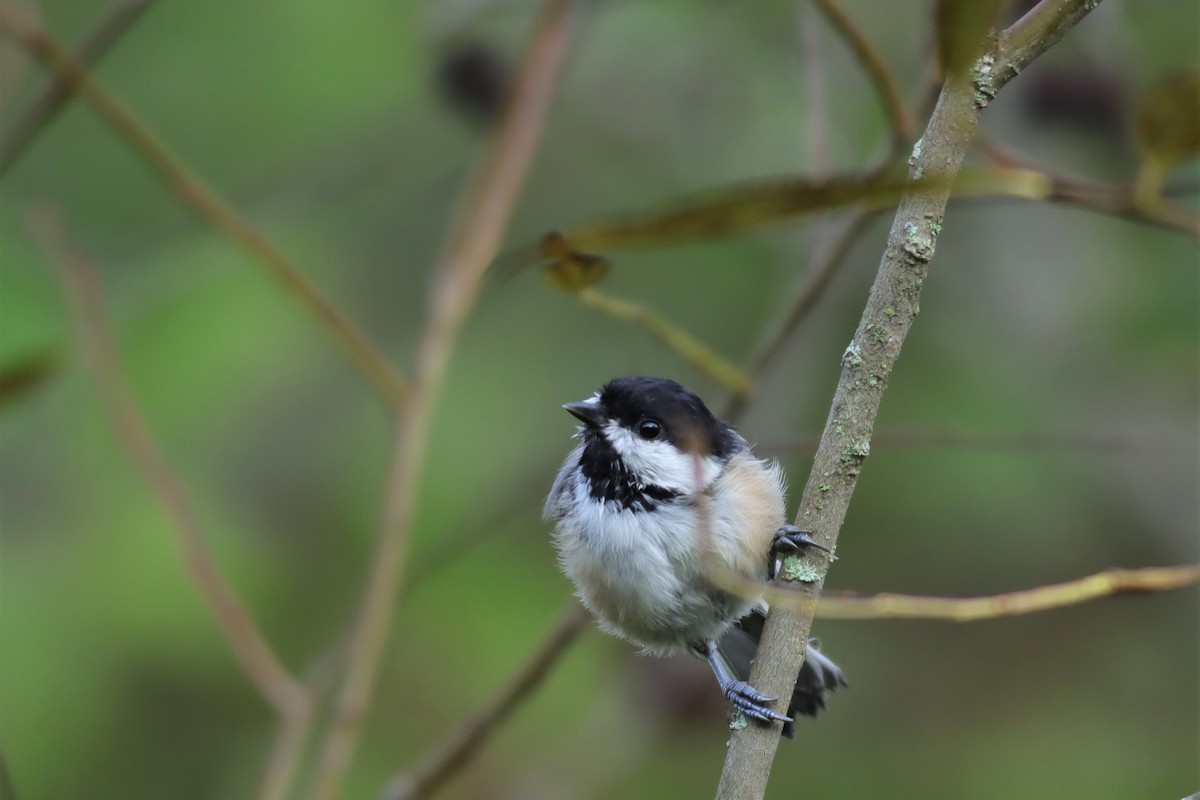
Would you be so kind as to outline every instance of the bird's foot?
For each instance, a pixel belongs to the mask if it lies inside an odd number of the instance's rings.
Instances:
[[[775,721],[784,722],[792,722],[792,718],[768,708],[767,704],[775,702],[777,698],[762,693],[756,690],[744,681],[726,681],[721,684],[722,693],[736,709],[747,716],[760,721],[768,723]]]
[[[783,556],[802,553],[808,548],[815,548],[828,553],[832,553],[828,548],[811,538],[812,531],[805,530],[793,525],[788,524],[781,527],[776,533],[772,543],[772,554],[779,556]]]
[[[815,548],[828,553],[831,561],[836,558],[828,548],[815,541],[811,536],[812,532],[789,524],[780,527],[773,539],[768,560],[768,579],[773,580],[783,559],[791,555],[801,555],[809,548]]]

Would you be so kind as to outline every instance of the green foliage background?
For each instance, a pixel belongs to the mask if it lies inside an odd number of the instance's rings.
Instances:
[[[391,427],[381,404],[318,328],[239,251],[189,214],[85,105],[71,104],[0,186],[0,368],[52,349],[63,356],[51,380],[0,410],[0,742],[23,798],[221,798],[250,796],[276,725],[237,667],[185,577],[161,512],[122,454],[73,348],[65,303],[23,221],[37,202],[54,203],[100,270],[123,357],[149,420],[190,489],[221,565],[291,667],[304,674],[337,637],[355,610],[382,500]],[[827,588],[975,595],[1024,588],[1113,567],[1196,561],[1197,258],[1187,238],[1067,207],[969,202],[950,208],[919,318],[883,406],[879,428],[1117,435],[1125,447],[877,448],[866,466]],[[483,131],[438,95],[436,66],[455,41],[480,39],[511,60],[529,30],[532,4],[275,2],[159,3],[96,71],[157,131],[290,256],[404,368],[423,320],[427,274]],[[770,789],[774,797],[1176,798],[1197,790],[1197,597],[1193,591],[1106,601],[1064,611],[986,623],[818,623],[818,632],[853,684],[781,751]],[[368,797],[480,706],[538,642],[569,596],[538,512],[569,438],[573,422],[557,408],[619,373],[675,376],[720,405],[721,390],[633,327],[598,315],[529,274],[488,287],[457,351],[438,415],[419,507],[413,568],[346,797]],[[813,125],[795,3],[639,2],[588,4],[509,241],[514,244],[600,214],[655,208],[676,195],[725,183],[807,171]],[[725,750],[724,707],[702,663],[649,661],[592,631],[445,796],[503,798],[691,798],[713,791]],[[1197,9],[1186,3],[1109,1],[1002,93],[983,118],[986,132],[1060,168],[1116,183],[1131,180],[1138,163],[1125,123],[1142,88],[1165,73],[1195,65]],[[620,254],[606,289],[646,303],[739,363],[781,313],[827,220],[682,247]],[[763,381],[741,428],[752,441],[771,442],[817,433],[887,233],[881,218],[858,243],[830,293]],[[833,170],[860,170],[887,139],[882,114],[857,64],[830,34],[823,38]],[[915,97],[933,37],[924,4],[846,2]],[[1038,116],[1038,91],[1059,79],[1100,96],[1101,117]],[[40,2],[45,24],[69,42],[86,30],[106,4],[84,0]],[[4,110],[20,108],[42,81],[4,42]],[[794,486],[803,486],[807,456],[785,459]],[[1176,180],[1197,180],[1194,162]]]

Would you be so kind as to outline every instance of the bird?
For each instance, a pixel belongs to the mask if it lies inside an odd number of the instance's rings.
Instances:
[[[757,458],[748,442],[728,423],[714,416],[696,393],[672,379],[632,375],[611,380],[585,400],[562,406],[580,422],[576,434],[580,441],[563,462],[545,503],[543,517],[554,526],[553,539],[561,568],[603,631],[636,645],[643,654],[663,656],[689,652],[708,661],[724,696],[738,712],[763,724],[782,723],[781,733],[791,739],[795,714],[814,716],[826,706],[826,694],[848,685],[844,673],[811,642],[786,714],[771,706],[779,699],[758,691],[747,682],[767,611],[766,602],[744,589],[773,578],[783,556],[815,549],[830,552],[806,531],[785,523],[786,480],[778,463]],[[731,590],[721,575],[733,576],[743,589]]]

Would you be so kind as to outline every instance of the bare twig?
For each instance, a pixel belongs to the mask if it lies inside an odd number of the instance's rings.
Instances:
[[[537,144],[568,39],[569,0],[547,0],[512,95],[478,170],[473,176],[450,232],[447,249],[436,272],[431,312],[418,352],[414,387],[398,426],[380,531],[350,649],[349,666],[337,698],[333,720],[314,776],[313,797],[322,799],[334,797],[355,750],[390,627],[394,603],[403,578],[418,481],[436,401],[457,335],[477,294],[481,278],[496,253]]]
[[[824,595],[820,598],[816,613],[818,618],[838,620],[923,619],[969,622],[1046,611],[1119,594],[1165,592],[1193,586],[1200,582],[1200,563],[1182,566],[1133,569],[1111,569],[1067,582],[989,596],[962,598],[916,596],[886,593],[864,596]]]
[[[567,650],[587,626],[588,616],[578,604],[572,601],[553,628],[549,636],[507,684],[480,713],[463,725],[446,740],[431,751],[416,767],[391,779],[382,796],[387,800],[417,800],[430,797],[449,779],[465,768],[486,742],[508,718],[516,707],[542,682],[552,666]]]
[[[993,49],[980,58],[970,84],[965,76],[952,76],[946,84],[912,161],[913,173],[945,179],[905,196],[898,207],[886,249],[859,326],[842,359],[843,369],[814,464],[800,502],[798,524],[815,532],[814,538],[832,550],[870,447],[870,438],[886,385],[918,310],[921,291],[940,231],[943,214],[950,196],[949,181],[958,173],[976,129],[978,111],[1009,79],[1057,40],[1096,5],[1094,0],[1044,0],[998,39]],[[788,696],[798,677],[812,621],[812,613],[784,613],[769,613],[750,681],[757,689],[776,696]],[[764,795],[779,737],[777,726],[750,725],[734,731],[717,795],[720,800],[760,800]],[[803,585],[812,597],[820,594],[828,564],[825,556],[814,552],[806,569],[792,572],[807,579]]]
[[[576,296],[585,304],[610,316],[638,323],[649,333],[678,355],[730,391],[737,397],[746,397],[751,389],[751,382],[738,368],[687,333],[671,324],[645,306],[616,298],[600,292],[591,286],[575,291]]]
[[[825,45],[825,36],[816,23],[818,13],[807,0],[800,0],[798,17],[804,81],[808,91],[808,129],[809,133],[808,172],[819,178],[827,177],[831,172],[832,165],[831,128],[827,66],[828,54]]]
[[[287,797],[299,767],[316,711],[315,702],[310,701],[307,705],[282,719],[260,780],[254,800],[283,800]],[[309,685],[310,698],[318,696]]]
[[[1192,207],[1160,197],[1149,204],[1139,200],[1135,185],[1113,185],[1071,175],[1055,169],[1013,148],[996,142],[985,136],[981,136],[976,144],[986,159],[995,164],[1039,176],[1045,184],[1045,189],[1029,199],[1062,203],[1097,212],[1128,219],[1183,233],[1200,239],[1200,214]],[[1013,192],[1012,196],[1023,197],[1019,192]]]
[[[872,218],[883,209],[866,206],[854,212],[836,237],[816,255],[781,322],[763,336],[744,372],[751,386],[755,384],[816,306]],[[888,147],[876,164],[863,174],[866,180],[880,179],[893,169],[903,148],[912,137],[915,123],[895,82],[893,73],[859,27],[834,0],[812,0],[815,5],[856,54],[874,84],[891,121]],[[746,396],[732,395],[722,413],[723,417],[736,418],[745,412]]]
[[[15,119],[0,138],[0,178],[17,161],[26,148],[65,105],[74,92],[71,82],[61,73],[51,78],[45,87]],[[110,48],[138,19],[154,0],[118,0],[74,49],[74,59],[84,69],[90,69],[107,53]]]
[[[249,679],[279,715],[285,719],[306,711],[310,701],[302,685],[287,671],[236,594],[225,581],[207,545],[203,531],[179,476],[165,459],[138,406],[119,361],[104,309],[99,282],[88,259],[70,244],[60,220],[48,212],[34,218],[33,226],[62,280],[77,328],[79,345],[96,380],[119,441],[172,522],[172,528],[189,576]]]
[[[838,34],[845,40],[861,63],[875,87],[891,124],[891,147],[893,152],[900,152],[911,139],[915,130],[915,123],[905,104],[903,97],[895,81],[893,72],[862,30],[835,0],[812,0]]]
[[[850,252],[878,210],[866,208],[854,212],[831,243],[814,260],[805,274],[804,280],[790,304],[786,317],[771,331],[766,334],[746,368],[746,378],[754,385],[778,355],[794,333],[809,316],[848,257]],[[744,411],[744,401],[735,396],[722,416],[735,417]]]
[[[196,175],[126,106],[96,79],[59,43],[45,31],[27,22],[9,5],[0,3],[0,31],[18,41],[56,71],[164,180],[181,201],[222,233],[245,249],[284,289],[294,296],[341,347],[393,408],[402,406],[406,390],[404,382],[384,357],[352,322],[312,285],[290,261]]]

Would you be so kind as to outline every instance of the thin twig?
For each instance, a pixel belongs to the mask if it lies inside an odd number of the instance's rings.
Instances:
[[[485,708],[432,750],[416,767],[392,778],[383,794],[384,800],[419,800],[430,797],[449,779],[465,768],[523,700],[542,682],[552,666],[566,651],[588,624],[588,616],[578,604],[572,601],[571,605],[559,618],[547,639],[537,648],[504,688],[493,698]]]
[[[817,618],[832,620],[920,619],[968,622],[1027,614],[1065,607],[1120,594],[1174,591],[1200,583],[1200,563],[1182,566],[1133,569],[1110,569],[1085,577],[1061,583],[994,595],[964,598],[921,596],[884,593],[867,596],[825,595],[820,598],[816,611]]]
[[[281,720],[255,795],[255,800],[285,800],[292,785],[302,758],[316,711],[315,703],[311,701],[302,708]],[[312,698],[318,696],[310,684],[307,688]]]
[[[690,335],[667,321],[647,307],[602,293],[592,287],[586,287],[574,292],[581,302],[603,313],[639,324],[649,333],[689,363],[732,392],[735,397],[745,398],[751,390],[751,382],[738,368]]]
[[[224,579],[210,551],[181,479],[165,459],[139,408],[119,360],[104,309],[99,281],[89,260],[71,244],[58,217],[49,212],[38,215],[31,223],[64,285],[78,331],[79,344],[99,388],[118,439],[169,518],[188,573],[248,678],[281,717],[287,718],[308,707],[309,700],[303,686],[287,671],[239,598]]]
[[[1088,210],[1128,219],[1183,233],[1200,239],[1200,213],[1188,205],[1159,198],[1149,205],[1138,199],[1135,185],[1114,185],[1072,175],[1053,168],[1009,146],[1001,144],[985,136],[980,136],[977,146],[987,160],[997,165],[1039,176],[1046,186],[1039,196],[1024,199],[1062,203]],[[1019,192],[1013,192],[1012,196],[1023,197]]]
[[[1044,0],[998,39],[993,50],[980,57],[973,84],[958,74],[948,79],[912,162],[913,173],[941,179],[904,197],[899,205],[878,272],[857,331],[842,358],[843,369],[818,451],[800,502],[797,524],[814,532],[814,539],[833,550],[870,445],[871,435],[885,388],[915,316],[950,194],[949,182],[958,172],[975,133],[979,109],[1011,78],[1095,7],[1095,0]],[[770,612],[749,683],[769,695],[788,696],[795,684],[807,643],[813,612],[795,614]],[[778,726],[751,725],[734,730],[717,794],[718,800],[762,800],[779,740]],[[810,597],[819,596],[829,564],[825,556],[814,551],[793,574],[806,580],[801,584]]]
[[[790,303],[786,317],[771,331],[764,336],[763,341],[751,358],[745,372],[747,380],[752,384],[756,384],[793,335],[816,307],[873,217],[878,213],[878,209],[863,208],[853,213],[829,246],[816,258],[806,272],[804,280]],[[722,416],[735,417],[743,412],[744,402],[735,396]]]
[[[816,306],[872,218],[883,209],[867,207],[854,212],[836,237],[813,261],[789,306],[786,316],[773,330],[765,334],[745,370],[746,377],[752,386],[758,383],[763,374]],[[857,55],[878,93],[891,121],[888,148],[873,167],[863,174],[869,180],[882,178],[894,167],[904,147],[912,137],[915,124],[894,79],[894,74],[863,32],[834,0],[812,0],[814,4]],[[746,397],[732,394],[722,414],[725,418],[737,418],[745,411]]]
[[[194,173],[121,101],[86,71],[66,49],[45,31],[27,22],[7,4],[0,4],[0,31],[21,43],[62,76],[168,185],[182,202],[219,231],[242,247],[288,292],[293,295],[342,348],[357,367],[373,384],[391,407],[399,408],[403,403],[407,387],[396,371],[355,325],[310,283],[290,261]]]
[[[808,173],[818,178],[828,177],[832,173],[831,121],[828,80],[828,54],[825,44],[825,36],[816,23],[818,13],[808,0],[801,0],[798,11],[800,42],[804,82],[808,90],[808,105],[807,109],[809,138]]]
[[[891,146],[893,153],[900,152],[910,141],[915,130],[915,122],[907,108],[892,71],[881,55],[854,20],[845,12],[835,0],[812,0],[835,30],[848,44],[871,79],[890,122],[891,134]]]
[[[430,316],[419,347],[414,387],[398,425],[381,526],[349,652],[349,667],[337,698],[332,722],[314,777],[313,796],[321,800],[335,797],[357,744],[369,704],[405,568],[418,483],[436,402],[453,347],[478,291],[481,278],[497,251],[537,145],[568,40],[569,0],[547,0],[505,112],[464,195],[463,203],[450,229],[447,249],[436,272]]]
[[[65,105],[75,91],[73,85],[62,73],[53,76],[44,88],[14,120],[0,138],[0,178],[4,175],[37,136]],[[90,70],[131,27],[154,0],[118,0],[74,49],[74,59],[84,69]]]

